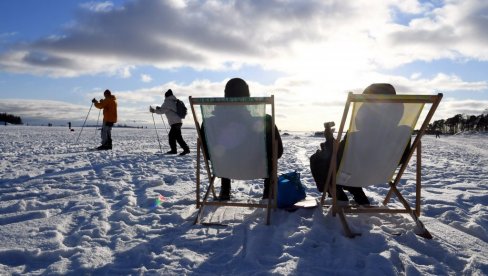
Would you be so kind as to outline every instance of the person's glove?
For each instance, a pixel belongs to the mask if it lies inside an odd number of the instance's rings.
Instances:
[[[152,114],[153,113],[155,112],[155,109],[151,106],[150,105],[149,110]]]
[[[92,103],[96,103],[97,101],[94,97],[92,100]]]
[[[332,140],[334,139],[333,135],[334,129],[330,128],[335,125],[334,122],[330,122],[328,123],[324,123],[325,130],[324,131],[324,136],[327,140],[331,139]]]

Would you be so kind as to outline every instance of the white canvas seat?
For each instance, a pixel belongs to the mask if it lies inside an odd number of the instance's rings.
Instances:
[[[266,106],[270,106],[273,114],[274,114],[274,101],[273,97],[219,98],[189,98],[198,135],[197,148],[196,197],[198,212],[196,223],[200,222],[205,205],[233,206],[267,208],[266,224],[270,222],[270,208],[275,207],[276,173],[276,156],[277,152],[276,146],[273,142],[270,157],[266,147],[267,134],[266,129]],[[208,200],[211,192],[216,200],[214,188],[214,182],[217,177],[241,180],[247,180],[271,178],[270,193],[273,195],[267,204],[250,202],[214,201]],[[206,193],[201,200],[200,190],[201,184],[200,167],[202,156],[209,181]],[[275,129],[271,128],[271,141],[275,141]],[[273,115],[271,124],[274,125],[274,116]]]
[[[418,234],[428,238],[432,237],[419,220],[420,212],[421,166],[421,139],[442,97],[442,93],[436,96],[418,95],[357,95],[349,93],[337,138],[334,144],[334,151],[324,192],[321,201],[323,206],[327,190],[332,194],[332,211],[334,215],[338,213],[347,236],[352,237],[359,234],[351,232],[345,217],[345,213],[409,213],[422,231]],[[391,185],[383,204],[387,204],[394,193],[405,208],[396,209],[388,208],[356,208],[352,206],[339,206],[337,202],[336,185],[356,187],[367,187],[371,185]],[[415,150],[417,151],[416,198],[416,205],[413,209],[402,195],[397,187],[410,158]],[[342,157],[338,169],[336,158],[347,117],[351,107],[352,109]],[[425,104],[431,104],[412,145],[408,147],[411,138]],[[398,165],[405,151],[407,158],[398,169]]]

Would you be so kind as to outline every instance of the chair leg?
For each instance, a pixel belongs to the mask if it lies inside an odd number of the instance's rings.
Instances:
[[[352,232],[348,224],[345,216],[344,211],[342,208],[338,208],[338,210],[337,212],[339,215],[340,220],[343,226],[344,232],[345,230],[345,235],[349,238],[353,238],[362,234],[360,233],[356,233]]]
[[[392,191],[398,198],[408,212],[409,213],[416,224],[417,227],[420,231],[421,232],[416,234],[420,236],[427,239],[432,239],[432,235],[430,233],[425,227],[418,217],[417,212],[418,214],[418,209],[413,209],[411,208],[406,200],[401,194],[398,190],[395,185],[391,185],[391,187],[390,191]]]
[[[425,227],[424,225],[417,216],[415,210],[411,210],[410,213],[410,214],[417,226],[417,228],[421,231],[418,233],[416,233],[417,235],[427,239],[432,239],[433,237],[430,233]]]
[[[216,177],[212,177],[210,180],[209,186],[200,205],[200,207],[197,213],[197,215],[195,219],[194,224],[196,224],[200,223],[201,217],[203,214],[203,210],[206,204],[205,204],[207,201],[211,190],[213,190],[213,186],[215,178]]]
[[[276,209],[276,203],[277,183],[277,176],[273,177],[271,177],[270,180],[268,194],[267,210],[266,221],[266,225],[270,225],[271,209]]]
[[[197,139],[197,155],[196,174],[196,208],[200,208],[200,141],[201,140]]]
[[[271,206],[271,201],[269,198],[268,201],[266,211],[267,212],[266,217],[266,225],[269,225],[270,224],[271,210],[272,209]]]

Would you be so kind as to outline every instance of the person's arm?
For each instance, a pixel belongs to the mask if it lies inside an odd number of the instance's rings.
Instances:
[[[152,113],[161,114],[165,114],[167,110],[167,100],[165,100],[161,106],[162,107],[156,106],[156,108],[152,108],[152,106],[150,106],[149,111]]]
[[[152,109],[154,113],[159,114],[165,114],[165,112],[162,108],[162,107],[157,106],[156,109]]]
[[[163,103],[160,108],[156,108],[155,112],[159,114],[165,114],[169,112],[176,112],[176,101],[173,99],[165,99]]]
[[[201,139],[202,147],[205,152],[206,155],[209,160],[211,159],[208,150],[206,140],[204,129],[204,126],[202,122],[200,130],[201,135]]]
[[[398,165],[400,165],[406,162],[408,155],[409,152],[411,147],[411,139],[409,139],[409,140],[406,147],[401,159]]]
[[[104,108],[106,104],[105,104],[103,99],[98,102],[95,98],[91,101],[93,102],[95,107],[99,109],[103,109]]]
[[[270,156],[272,151],[272,146],[271,148],[272,143],[271,132],[272,118],[271,116],[267,114],[265,118],[266,122],[266,147],[268,156]],[[274,126],[275,130],[275,143],[276,141],[278,147],[277,150],[277,158],[280,158],[282,155],[284,150],[283,147],[282,140],[280,135],[279,130],[276,125]]]
[[[278,146],[277,157],[280,158],[282,156],[283,152],[284,151],[281,137],[278,129],[275,124],[275,139],[278,144]]]
[[[330,124],[325,124],[325,128],[324,132],[325,142],[320,144],[322,150],[327,150],[332,151],[332,146],[334,142],[335,138],[334,138],[332,129]]]

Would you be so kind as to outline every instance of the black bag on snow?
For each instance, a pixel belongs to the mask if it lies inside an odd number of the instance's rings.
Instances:
[[[310,156],[310,169],[318,190],[322,193],[325,186],[326,180],[330,163],[331,153],[328,151],[319,149],[315,153]]]

